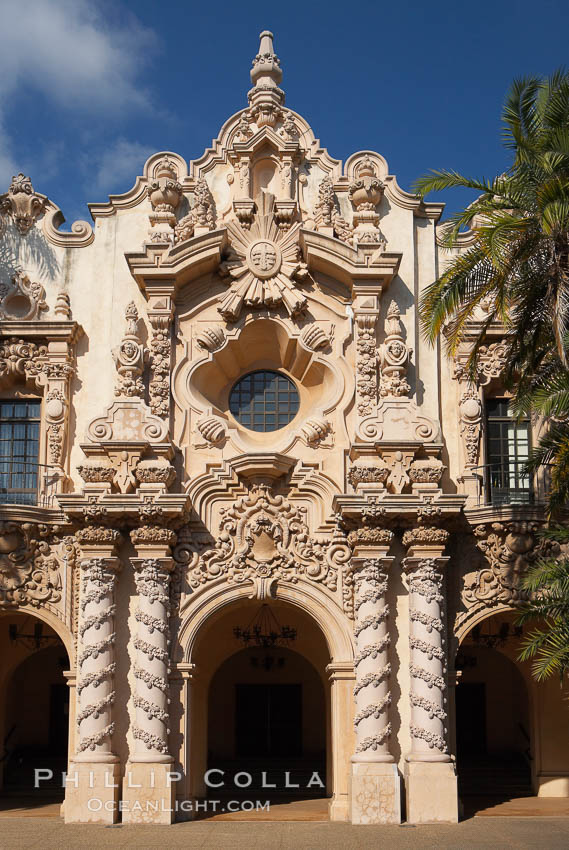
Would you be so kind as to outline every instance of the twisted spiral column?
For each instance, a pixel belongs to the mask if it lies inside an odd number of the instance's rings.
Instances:
[[[446,651],[444,636],[444,618],[443,569],[449,558],[443,557],[424,557],[416,556],[405,558],[404,566],[409,578],[410,610],[410,663],[411,685],[410,697],[411,707],[411,750],[407,761],[436,762],[447,762],[451,760],[447,746]]]
[[[354,660],[356,679],[354,690],[356,709],[354,724],[356,735],[356,748],[352,762],[392,762],[393,758],[389,752],[388,743],[392,725],[388,722],[388,714],[391,698],[389,683],[391,668],[389,661],[389,650],[390,640],[387,627],[388,607],[385,601],[388,582],[388,569],[394,558],[385,556],[378,558],[352,558],[355,589],[355,621],[356,655]]]
[[[160,558],[142,558],[132,559],[139,602],[136,611],[137,631],[133,642],[136,652],[136,663],[134,669],[136,686],[133,699],[136,710],[136,722],[133,728],[133,736],[135,740],[135,750],[130,759],[131,762],[168,763],[172,761],[168,746],[169,722],[168,672],[169,668],[169,585],[173,562],[172,557]]]
[[[112,718],[112,708],[115,697],[114,684],[115,663],[114,658],[114,646],[115,642],[114,623],[115,606],[114,601],[115,586],[120,563],[116,557],[97,557],[81,560],[80,565],[82,572],[78,628],[78,672],[77,693],[79,701],[77,718],[78,736],[77,751],[73,758],[74,762],[111,763],[118,761],[111,748],[114,725]]]

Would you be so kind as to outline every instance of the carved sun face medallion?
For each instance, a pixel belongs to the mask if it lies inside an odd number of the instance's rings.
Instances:
[[[276,244],[268,240],[259,240],[252,243],[249,248],[247,256],[247,262],[250,270],[257,278],[264,279],[270,278],[277,274],[281,266],[282,258],[280,250]]]

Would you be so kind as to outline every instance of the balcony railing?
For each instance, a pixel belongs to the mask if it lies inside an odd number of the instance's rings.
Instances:
[[[542,477],[531,476],[526,470],[526,460],[507,460],[501,463],[486,464],[473,468],[479,478],[478,504],[499,506],[504,505],[531,505],[543,500],[544,496]]]
[[[54,466],[10,459],[6,460],[0,459],[0,505],[27,505],[43,507],[57,507],[55,497],[57,490],[57,483],[59,476],[59,470]]]

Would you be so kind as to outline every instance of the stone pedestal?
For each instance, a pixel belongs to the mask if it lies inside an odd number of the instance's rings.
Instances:
[[[368,762],[370,763],[353,763],[351,777],[351,807],[353,824],[392,824],[401,822],[400,783],[397,766],[393,763]]]
[[[116,823],[118,816],[120,780],[120,765],[116,763],[98,763],[72,762],[69,767],[64,807],[63,807],[65,823],[95,823],[108,825]]]
[[[174,822],[175,816],[175,776],[172,764],[128,762],[123,781],[122,820],[123,824],[149,824],[168,825]]]
[[[404,772],[406,792],[407,822],[416,824],[421,823],[437,822],[456,823],[458,819],[458,803],[457,780],[454,762],[406,762]]]

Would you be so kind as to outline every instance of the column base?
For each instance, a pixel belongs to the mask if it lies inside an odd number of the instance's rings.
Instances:
[[[349,798],[347,794],[341,794],[343,795],[334,796],[330,801],[328,805],[329,820],[335,822],[349,822],[350,816]]]
[[[170,778],[173,772],[173,764],[128,762],[123,780],[122,811],[122,823],[127,824],[170,824],[174,822],[175,816],[175,782]]]
[[[416,824],[420,823],[441,822],[454,823],[458,822],[458,804],[457,779],[454,762],[405,762],[404,772],[406,793],[407,821]]]
[[[351,766],[351,823],[356,824],[392,824],[401,822],[401,804],[400,781],[396,764],[392,763],[373,762],[353,762]]]
[[[63,811],[65,823],[96,823],[109,825],[117,822],[119,807],[120,773],[120,766],[117,762],[111,763],[72,761],[69,766]]]

